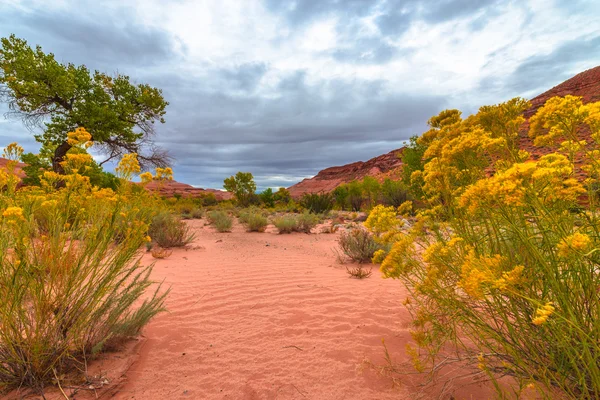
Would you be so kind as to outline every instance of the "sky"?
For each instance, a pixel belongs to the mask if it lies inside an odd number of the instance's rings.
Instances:
[[[458,108],[467,116],[482,105],[502,102],[517,96],[532,98],[581,71],[600,65],[600,5],[597,0],[371,0],[121,0],[117,1],[79,0],[0,0],[0,38],[14,33],[66,63],[85,64],[91,70],[129,75],[134,82],[151,84],[162,89],[168,105],[165,124],[156,127],[156,142],[174,157],[175,180],[201,187],[222,188],[223,179],[240,171],[252,172],[259,188],[289,186],[328,167],[368,159],[401,147],[407,139],[426,130],[426,121],[446,108]],[[17,140],[27,151],[37,152],[39,146],[22,121],[0,117],[0,147]],[[4,115],[7,106],[0,104],[0,114]]]

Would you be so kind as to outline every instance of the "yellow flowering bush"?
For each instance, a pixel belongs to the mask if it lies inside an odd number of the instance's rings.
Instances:
[[[419,349],[418,367],[436,371],[440,361],[455,359],[472,364],[494,381],[502,397],[509,391],[517,395],[532,382],[543,389],[540,394],[547,397],[560,392],[560,396],[576,399],[600,399],[600,221],[600,211],[590,189],[600,175],[597,167],[600,143],[600,103],[582,104],[580,98],[568,96],[549,100],[532,118],[530,134],[537,145],[550,146],[556,151],[534,160],[527,160],[528,153],[516,148],[518,128],[523,119],[517,111],[526,105],[519,102],[482,108],[477,115],[461,120],[459,112],[447,111],[429,121],[432,128],[419,139],[429,146],[425,153],[428,158],[421,176],[431,207],[418,213],[416,222],[406,234],[390,228],[395,233],[391,250],[380,266],[385,276],[402,279],[411,293],[407,306],[414,317],[412,335]],[[584,125],[590,130],[593,143],[583,142],[578,130]],[[514,385],[498,384],[497,378],[508,375],[514,378]]]
[[[149,225],[160,202],[142,189],[138,190],[126,181],[122,181],[118,191],[93,187],[88,178],[78,174],[90,159],[89,154],[68,153],[63,162],[67,176],[45,171],[41,186],[15,189],[16,183],[0,193],[0,389],[27,386],[40,391],[49,384],[58,380],[69,380],[73,371],[84,371],[86,361],[116,341],[135,334],[155,315],[162,310],[166,293],[150,279],[151,266],[140,265],[141,249],[147,240]],[[124,157],[119,169],[125,178],[140,170],[134,155]],[[91,139],[84,129],[68,135],[72,145],[82,147]],[[19,182],[11,163],[0,175],[4,182]],[[4,154],[14,161],[22,150],[14,143],[5,148]]]

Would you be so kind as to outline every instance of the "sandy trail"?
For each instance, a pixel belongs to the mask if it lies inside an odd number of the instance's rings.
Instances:
[[[349,279],[344,266],[337,264],[332,249],[336,246],[337,234],[304,234],[278,235],[272,227],[265,233],[247,233],[238,224],[232,233],[217,233],[200,221],[191,221],[197,237],[189,250],[175,250],[167,260],[154,260],[147,254],[143,262],[157,261],[152,275],[172,288],[167,301],[169,312],[159,315],[144,330],[145,342],[139,350],[139,357],[126,374],[126,381],[114,396],[119,399],[408,399],[419,397],[415,387],[405,383],[415,378],[408,377],[400,386],[368,365],[370,361],[378,366],[384,363],[383,338],[396,362],[407,362],[404,346],[410,339],[407,329],[409,315],[401,303],[407,294],[399,281],[382,279],[378,270],[367,280]],[[456,398],[482,398],[474,393],[470,392]],[[407,373],[415,372],[407,367]]]

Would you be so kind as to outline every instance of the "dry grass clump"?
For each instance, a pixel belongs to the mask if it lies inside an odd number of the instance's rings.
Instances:
[[[290,215],[286,215],[286,216],[275,218],[273,222],[275,226],[278,230],[280,234],[288,233],[288,234],[293,232],[297,230],[298,222],[296,216]]]
[[[194,235],[191,231],[188,225],[177,216],[169,212],[161,212],[154,217],[150,226],[148,233],[154,242],[159,246],[164,248],[177,247],[182,247],[190,243],[194,239]]]
[[[366,268],[361,264],[357,265],[359,266],[346,266],[346,270],[348,274],[352,277],[359,279],[363,279],[368,277],[371,276],[372,272],[372,267]]]
[[[208,213],[208,218],[211,224],[214,225],[218,232],[230,232],[232,228],[233,222],[233,218],[227,213],[223,211],[219,210],[213,210]]]
[[[312,228],[314,228],[320,221],[320,217],[314,214],[308,213],[310,212],[306,212],[298,215],[287,215],[282,217],[276,218],[273,222],[276,227],[279,231],[279,233],[289,233],[294,232],[311,233]]]
[[[305,233],[311,233],[312,228],[313,228],[319,223],[321,219],[318,215],[312,214],[308,212],[305,212],[297,217],[297,231]]]
[[[172,250],[161,248],[155,248],[151,250],[151,254],[153,258],[159,259],[163,259],[167,258],[172,255]]]
[[[268,225],[268,219],[264,216],[260,214],[248,214],[245,219],[245,224],[248,232],[264,232]]]

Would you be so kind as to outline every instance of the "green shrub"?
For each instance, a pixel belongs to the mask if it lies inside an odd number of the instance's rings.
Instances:
[[[268,188],[259,194],[262,204],[266,207],[270,208],[274,207],[275,203],[275,196],[273,190],[270,188]]]
[[[191,218],[195,219],[199,219],[203,218],[204,214],[204,213],[203,209],[199,208],[194,208],[196,209],[193,209],[190,215],[191,215]]]
[[[266,230],[268,223],[268,219],[264,216],[260,214],[256,213],[246,215],[245,222],[244,222],[247,228],[247,231],[252,232],[263,232]]]
[[[290,202],[291,198],[290,192],[286,189],[282,187],[280,187],[277,192],[274,193],[274,200],[279,203],[286,204]]]
[[[274,224],[278,230],[280,234],[287,233],[291,233],[298,230],[298,220],[296,216],[290,215],[281,217],[274,219]]]
[[[408,201],[408,192],[406,187],[402,181],[398,181],[392,180],[388,178],[384,182],[381,187],[382,193],[382,199],[385,204],[391,206],[398,207],[402,204]]]
[[[361,228],[357,228],[346,232],[342,232],[338,240],[339,245],[343,253],[352,260],[356,262],[363,263],[370,262],[375,252],[380,249],[380,245],[376,241],[374,237],[367,231]]]
[[[210,222],[214,225],[218,232],[230,232],[233,224],[233,220],[231,216],[227,213],[223,211],[219,210],[216,210],[209,212],[208,217]]]
[[[300,232],[307,233],[311,233],[311,229],[315,227],[320,221],[320,217],[318,215],[312,214],[307,211],[297,217],[297,225],[296,230]]]
[[[187,224],[174,214],[165,211],[156,215],[153,219],[148,231],[148,233],[152,240],[161,247],[165,248],[185,246],[193,240],[194,236]]]
[[[207,193],[200,197],[200,201],[201,205],[205,207],[217,205],[218,201],[214,193]]]
[[[330,193],[307,193],[302,197],[301,204],[310,212],[316,214],[321,214],[325,213],[329,211],[333,208],[334,202],[334,196]]]

